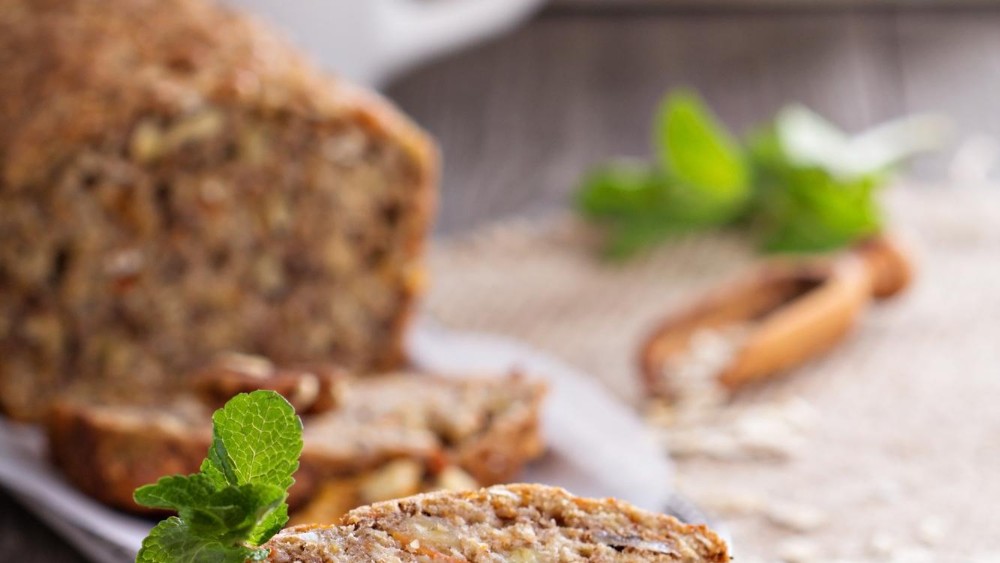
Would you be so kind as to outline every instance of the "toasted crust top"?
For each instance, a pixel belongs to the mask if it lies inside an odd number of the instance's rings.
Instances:
[[[131,127],[139,116],[185,114],[205,105],[239,106],[264,115],[305,115],[320,122],[349,118],[366,124],[374,134],[395,138],[418,161],[431,167],[436,160],[431,143],[417,127],[379,96],[328,77],[281,37],[254,19],[203,0],[1,0],[0,5],[0,155],[4,156],[1,186],[15,187],[40,182],[46,171],[84,142],[99,142],[105,133]]]
[[[644,511],[616,499],[586,499],[573,496],[563,489],[534,484],[517,484],[489,488],[471,492],[443,492],[420,495],[359,508],[346,514],[338,527],[302,526],[283,531],[269,542],[270,560],[276,563],[326,563],[357,560],[363,556],[377,560],[420,561],[494,561],[498,555],[510,561],[665,561],[720,562],[729,560],[725,543],[706,527],[683,524],[669,516]]]

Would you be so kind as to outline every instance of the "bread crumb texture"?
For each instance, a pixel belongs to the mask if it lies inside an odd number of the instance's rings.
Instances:
[[[203,0],[3,0],[0,9],[0,289],[0,410],[21,419],[38,419],[56,391],[72,386],[74,394],[115,392],[129,397],[175,387],[179,379],[223,352],[257,353],[283,365],[330,360],[355,370],[383,370],[401,363],[401,334],[424,277],[421,256],[433,204],[437,164],[435,150],[425,135],[381,98],[326,77],[283,40],[256,21]]]
[[[376,504],[349,512],[338,526],[302,526],[289,529],[274,537],[267,545],[272,563],[326,563],[368,560],[381,561],[507,561],[520,563],[559,561],[613,561],[630,562],[653,561],[718,562],[729,561],[726,546],[714,533],[703,526],[686,525],[669,516],[642,511],[615,499],[592,500],[575,497],[562,489],[538,485],[505,485],[469,492],[437,492]]]
[[[412,373],[402,373],[376,377],[344,378],[339,403],[323,413],[303,416],[303,451],[289,499],[294,521],[306,523],[334,523],[347,510],[365,504],[437,489],[472,489],[513,480],[526,463],[542,454],[544,447],[539,426],[539,412],[545,391],[544,386],[515,374],[500,378],[445,378]],[[147,514],[149,510],[134,504],[132,491],[165,475],[196,473],[212,440],[211,407],[190,396],[167,405],[118,405],[64,400],[54,403],[47,420],[50,457],[71,483],[93,498],[120,509]]]

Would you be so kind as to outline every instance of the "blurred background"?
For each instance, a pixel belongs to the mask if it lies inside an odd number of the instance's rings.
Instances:
[[[664,92],[679,86],[694,87],[730,128],[742,133],[792,101],[802,103],[851,132],[903,114],[928,111],[949,115],[957,129],[951,147],[915,162],[907,182],[954,190],[990,179],[1000,120],[994,105],[1000,91],[1000,7],[988,2],[912,1],[712,2],[574,0],[549,3],[518,29],[400,75],[386,85],[386,93],[438,138],[445,156],[442,205],[438,226],[441,233],[467,229],[489,218],[518,213],[531,213],[563,204],[588,166],[614,155],[649,156],[651,115]]]
[[[1000,151],[1000,3],[987,0],[384,0],[296,0],[296,5],[270,0],[231,0],[269,14],[324,63],[382,91],[438,140],[445,163],[432,259],[435,281],[428,300],[430,315],[455,328],[505,333],[563,358],[602,380],[621,397],[638,386],[633,355],[650,322],[706,287],[751,265],[759,256],[721,235],[704,246],[668,248],[653,261],[617,271],[605,268],[578,243],[561,254],[551,249],[565,242],[559,235],[518,232],[499,242],[461,247],[451,243],[497,222],[544,221],[565,211],[586,170],[617,155],[652,159],[652,117],[665,93],[683,86],[697,91],[723,124],[741,136],[789,104],[801,103],[851,133],[891,119],[924,111],[948,117],[954,130],[944,148],[914,161],[894,187],[918,195],[895,202],[891,208],[906,218],[902,230],[923,231],[920,285],[901,303],[873,313],[840,359],[814,365],[789,385],[769,388],[751,399],[823,413],[803,449],[781,462],[680,460],[679,490],[719,515],[757,561],[832,561],[835,551],[869,554],[850,561],[1000,561],[995,551],[978,558],[948,559],[944,531],[960,530],[970,537],[1000,538],[1000,518],[981,500],[996,489],[998,415],[989,397],[996,396],[996,320],[1000,305],[993,293],[1000,273],[993,265],[1000,243],[995,220],[1000,199],[985,195],[1000,178],[994,166]],[[84,561],[0,491],[0,554],[39,550],[39,561]],[[397,25],[376,29],[354,24],[358,37],[339,34],[369,10]],[[584,315],[579,296],[597,294],[616,287],[614,306],[594,301]],[[748,506],[780,489],[785,513]],[[956,369],[951,357],[972,358],[962,369],[963,390],[940,378]],[[421,6],[451,12],[417,33]],[[895,550],[895,543],[940,544],[937,553]],[[930,508],[941,509],[948,521],[906,520]],[[822,530],[809,529],[809,508],[821,510]],[[810,556],[807,531],[828,549]],[[862,511],[868,520],[841,522],[844,511]],[[980,425],[977,434],[963,434],[971,416]],[[337,12],[328,20],[314,18],[318,8]],[[355,50],[334,48],[348,37]],[[509,303],[495,289],[511,289]],[[953,338],[946,350],[933,345]],[[875,524],[891,531],[888,541]]]
[[[999,545],[962,542],[961,538],[1000,537],[1000,516],[973,499],[998,492],[989,475],[998,462],[989,435],[1000,421],[980,398],[994,390],[995,340],[1000,303],[986,287],[1000,278],[994,259],[1000,254],[994,169],[1000,136],[1000,3],[987,1],[773,0],[507,0],[505,13],[477,20],[480,28],[448,45],[450,26],[438,29],[439,43],[367,77],[439,141],[444,160],[440,205],[430,262],[434,277],[425,314],[451,327],[509,335],[566,360],[601,381],[612,393],[638,406],[635,350],[657,320],[759,260],[742,238],[715,235],[663,246],[652,255],[621,268],[600,266],[574,229],[552,218],[565,217],[587,171],[617,156],[654,160],[653,117],[666,92],[692,88],[731,132],[742,137],[790,104],[802,104],[851,134],[909,114],[932,113],[950,120],[952,132],[939,149],[913,160],[887,191],[888,228],[911,239],[919,269],[914,289],[900,299],[874,308],[835,353],[740,399],[731,412],[713,414],[737,428],[735,451],[720,427],[669,428],[665,440],[677,466],[677,489],[720,519],[742,561],[1000,561]],[[435,0],[424,4],[452,10],[489,1]]]

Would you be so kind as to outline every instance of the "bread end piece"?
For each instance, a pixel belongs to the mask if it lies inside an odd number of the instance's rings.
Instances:
[[[211,425],[192,423],[185,407],[175,409],[113,408],[62,401],[54,404],[46,420],[50,456],[53,463],[75,487],[104,504],[126,511],[148,513],[152,511],[138,507],[133,500],[133,493],[138,486],[151,483],[166,475],[190,473],[199,466],[211,442]],[[191,410],[201,412],[197,407],[190,405]]]
[[[338,526],[300,526],[283,531],[268,542],[269,560],[274,563],[335,563],[367,559],[405,561],[487,561],[499,556],[515,562],[596,560],[630,562],[660,561],[723,562],[730,560],[725,542],[705,526],[684,524],[672,517],[644,511],[616,499],[588,499],[576,497],[561,488],[530,484],[515,484],[488,488],[470,492],[443,492],[420,495],[359,508],[348,513]]]

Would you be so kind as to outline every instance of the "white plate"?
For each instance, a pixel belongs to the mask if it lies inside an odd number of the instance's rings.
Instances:
[[[434,372],[460,374],[504,373],[516,368],[530,377],[546,380],[552,388],[543,410],[543,431],[550,450],[543,459],[531,465],[521,480],[563,486],[578,495],[597,497],[614,496],[650,510],[663,511],[671,501],[672,468],[634,413],[588,377],[557,360],[511,340],[481,334],[455,333],[423,322],[412,331],[409,346],[411,357],[420,368]],[[102,563],[131,562],[152,523],[108,509],[76,491],[45,461],[43,437],[39,429],[0,420],[0,482],[33,511],[94,561]]]
[[[371,86],[384,85],[388,79],[414,65],[463,47],[510,29],[524,20],[540,6],[543,0],[359,0],[225,0],[231,4],[253,11],[280,28],[325,67],[350,80]]]

